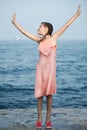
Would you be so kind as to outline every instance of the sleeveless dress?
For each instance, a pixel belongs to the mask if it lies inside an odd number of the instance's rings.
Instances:
[[[44,96],[51,95],[56,93],[56,51],[57,45],[55,40],[51,37],[52,38],[45,39],[45,40],[40,42],[39,45],[38,49],[39,51],[39,60],[36,66],[36,72],[35,87],[35,97],[38,98]]]

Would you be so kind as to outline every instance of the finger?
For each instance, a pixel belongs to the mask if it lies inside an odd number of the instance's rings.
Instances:
[[[13,13],[13,17],[16,17],[16,13]]]
[[[13,17],[16,17],[16,13],[12,14],[15,16]]]
[[[78,8],[80,9],[81,5],[79,4]]]

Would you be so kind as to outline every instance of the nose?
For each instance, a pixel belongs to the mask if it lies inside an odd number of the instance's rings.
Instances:
[[[39,31],[40,31],[39,27],[38,30]]]

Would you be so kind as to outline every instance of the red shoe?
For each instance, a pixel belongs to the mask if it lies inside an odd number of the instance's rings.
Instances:
[[[36,128],[42,128],[42,123],[38,121],[36,123]]]
[[[46,124],[46,128],[52,128],[52,123],[51,122],[47,122]]]

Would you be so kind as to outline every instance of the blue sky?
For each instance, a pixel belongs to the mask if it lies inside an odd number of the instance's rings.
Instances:
[[[17,17],[16,19],[19,24],[25,29],[31,33],[37,35],[37,30],[39,26],[42,21],[46,21],[52,23],[54,27],[54,32],[58,30],[60,28],[74,15],[78,8],[79,3],[81,6],[81,16],[68,28],[60,38],[61,39],[83,39],[83,40],[87,39],[87,0],[0,0],[0,40],[15,40],[16,38],[24,39],[28,40],[28,38],[24,36],[15,28],[11,22],[12,16],[13,13],[16,12]]]

